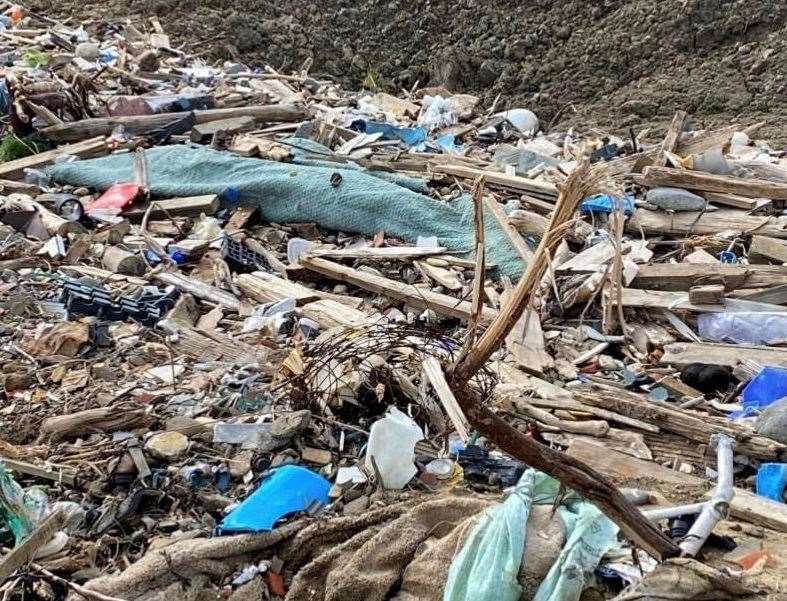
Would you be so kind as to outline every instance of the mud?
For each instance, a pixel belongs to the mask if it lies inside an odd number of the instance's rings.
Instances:
[[[597,1],[527,0],[517,3],[498,0],[324,0],[318,3],[305,0],[113,0],[103,3],[56,0],[35,0],[34,5],[40,11],[83,19],[157,15],[175,41],[211,60],[239,58],[258,65],[264,63],[286,71],[298,69],[310,60],[312,73],[331,75],[347,86],[373,85],[394,91],[433,84],[480,94],[489,105],[500,94],[497,107],[526,106],[536,111],[544,123],[598,125],[620,129],[656,124],[662,130],[676,109],[688,110],[701,125],[768,119],[763,135],[784,144],[787,119],[787,2],[768,0],[601,0]]]

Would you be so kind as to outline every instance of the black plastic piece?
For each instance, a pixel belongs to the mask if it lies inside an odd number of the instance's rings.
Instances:
[[[62,282],[61,301],[69,312],[75,314],[96,316],[102,319],[114,321],[124,321],[128,319],[141,323],[148,326],[153,326],[173,308],[179,296],[179,291],[175,289],[153,293],[148,289],[142,289],[141,293],[135,296],[129,295],[114,296],[102,286],[71,278],[65,278]]]
[[[222,254],[224,258],[239,265],[253,270],[270,271],[270,266],[265,257],[234,240],[229,236],[225,236],[222,245]]]

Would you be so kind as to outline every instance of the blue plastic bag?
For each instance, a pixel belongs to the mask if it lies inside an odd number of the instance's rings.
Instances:
[[[383,139],[392,140],[400,140],[410,147],[417,147],[425,143],[427,136],[426,130],[420,127],[413,128],[401,127],[396,126],[386,123],[362,120],[361,118],[352,122],[351,129],[367,134],[382,133]]]
[[[742,410],[731,413],[730,418],[735,419],[755,415],[776,401],[787,396],[787,369],[765,365],[760,371],[746,386],[741,393]]]
[[[783,495],[784,491],[787,486],[787,464],[781,463],[767,463],[761,465],[757,473],[756,480],[756,493],[761,496],[783,503]]]
[[[598,194],[584,199],[580,205],[580,210],[581,214],[586,214],[601,213],[610,214],[618,210],[621,204],[625,215],[629,216],[633,214],[635,209],[634,198],[628,195],[621,197],[616,197],[604,194]]]

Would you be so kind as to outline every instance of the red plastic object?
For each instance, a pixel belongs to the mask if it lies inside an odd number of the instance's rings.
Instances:
[[[85,207],[85,212],[89,214],[94,211],[107,211],[116,210],[118,213],[129,207],[139,197],[141,189],[138,185],[130,183],[115,184],[109,188],[98,198]]]

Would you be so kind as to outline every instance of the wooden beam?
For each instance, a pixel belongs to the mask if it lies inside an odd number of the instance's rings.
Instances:
[[[422,289],[380,276],[360,271],[319,258],[306,256],[299,259],[299,264],[305,268],[328,277],[343,281],[374,293],[385,295],[404,302],[416,308],[423,309],[431,309],[441,315],[468,320],[472,314],[471,302],[462,301],[450,296]],[[490,307],[484,307],[481,316],[481,323],[490,323],[498,313]]]
[[[779,367],[787,367],[787,349],[778,347],[771,347],[751,345],[703,343],[673,343],[665,346],[663,355],[658,362],[663,365],[672,365],[678,367],[684,367],[693,363],[704,363],[731,367],[735,367],[745,358],[764,365],[773,365]]]
[[[683,292],[648,290],[627,288],[622,290],[621,299],[623,307],[631,307],[653,309],[664,309],[675,311],[679,310],[703,313],[722,313],[734,311],[771,312],[786,312],[787,308],[779,305],[729,298],[725,298],[722,303],[711,303],[707,304],[691,302],[688,294]],[[611,302],[616,305],[618,300],[612,297]]]
[[[441,255],[446,252],[446,248],[442,247],[426,248],[401,246],[403,247],[379,247],[334,249],[326,248],[311,248],[308,252],[310,256],[338,259],[401,260]]]
[[[773,260],[780,263],[787,263],[787,241],[760,235],[753,236],[749,250],[749,258],[761,261],[764,259],[769,260]]]
[[[698,285],[690,287],[688,297],[690,302],[694,304],[723,305],[725,298],[725,289],[723,285],[719,284],[711,284],[709,285]]]
[[[666,153],[674,153],[675,151],[687,117],[687,113],[683,111],[679,110],[675,114],[662,143],[654,158],[653,166],[665,166],[667,161],[667,157]]]
[[[197,217],[203,213],[209,216],[214,214],[218,211],[220,204],[218,195],[212,194],[188,197],[182,197],[151,201],[152,207],[150,214],[150,218],[155,219],[164,219],[169,216],[178,217]],[[142,208],[135,208],[124,212],[123,215],[127,217],[137,217],[141,218],[145,214],[147,207]]]
[[[256,302],[265,303],[291,298],[295,299],[298,307],[320,300],[332,300],[354,309],[358,309],[363,302],[361,298],[324,292],[316,289],[309,288],[300,284],[266,272],[259,271],[248,274],[240,274],[235,278],[235,282],[243,293]]]
[[[748,215],[733,209],[723,209],[702,214],[695,212],[682,212],[670,214],[662,211],[638,209],[626,224],[626,231],[637,236],[643,231],[647,234],[662,235],[714,235],[727,230],[764,235],[779,238],[787,238],[787,218],[781,217]]]
[[[739,195],[715,192],[701,191],[700,195],[706,199],[710,203],[717,205],[721,205],[751,211],[761,206],[767,202],[763,199],[749,198]]]
[[[787,266],[715,264],[685,264],[655,263],[648,265],[640,265],[638,273],[631,283],[631,287],[652,290],[688,291],[693,285],[723,284],[728,291],[749,288],[765,288],[776,285],[787,284]]]
[[[557,187],[549,183],[517,176],[510,176],[503,173],[453,164],[437,164],[432,167],[432,173],[450,175],[470,179],[475,179],[482,175],[485,176],[486,185],[493,185],[533,194],[537,196],[549,198],[557,198]]]
[[[269,105],[200,110],[191,112],[183,112],[136,116],[91,118],[43,128],[41,132],[44,137],[57,142],[73,142],[100,135],[107,136],[119,125],[123,125],[131,135],[141,135],[150,132],[193,114],[195,123],[200,124],[229,118],[249,116],[260,122],[293,122],[305,119],[308,115],[306,109],[294,105],[278,104]]]
[[[768,198],[776,200],[787,200],[787,183],[776,183],[767,180],[710,174],[708,173],[661,167],[650,166],[644,169],[642,179],[643,184],[650,187],[661,186],[668,186],[688,189],[731,194],[735,194],[751,198]]]
[[[211,121],[199,124],[195,124],[190,133],[190,141],[197,143],[210,141],[213,135],[222,132],[232,135],[253,129],[255,125],[255,120],[253,117],[246,116],[242,117],[234,117]]]
[[[709,483],[703,479],[666,468],[656,463],[636,458],[609,448],[602,443],[583,439],[573,439],[569,447],[568,454],[580,460],[592,462],[599,471],[625,485],[633,480],[649,483],[658,490],[665,485],[695,488],[709,488]],[[735,494],[730,504],[730,513],[734,518],[759,526],[782,532],[787,532],[787,505],[775,502],[744,489],[734,488]],[[709,492],[703,496],[709,497]]]
[[[423,371],[434,390],[440,402],[454,427],[454,429],[462,441],[466,442],[469,438],[469,432],[470,428],[466,418],[459,405],[446,379],[440,362],[434,357],[429,356],[423,362]]]
[[[24,169],[29,168],[39,169],[50,164],[59,156],[66,154],[85,158],[99,156],[107,153],[107,148],[103,137],[97,137],[74,144],[58,147],[48,151],[6,162],[0,164],[0,178],[10,180],[18,180],[24,178]]]
[[[523,262],[523,267],[526,267],[529,262],[533,260],[534,255],[527,243],[516,229],[510,222],[499,203],[493,198],[488,196],[484,198],[484,203],[486,207],[492,214],[498,224],[506,235],[509,241],[518,253]],[[538,217],[548,222],[545,218],[535,215]],[[543,234],[543,230],[539,233],[539,237]]]
[[[76,478],[75,473],[70,466],[55,466],[50,464],[50,467],[42,467],[26,462],[11,459],[4,457],[0,457],[0,461],[9,469],[25,475],[33,476],[55,482],[61,482],[73,488],[76,484]]]
[[[573,397],[585,404],[598,406],[658,425],[663,430],[672,432],[699,444],[707,444],[713,434],[722,433],[732,437],[737,441],[736,453],[744,454],[756,459],[773,460],[787,457],[787,446],[771,439],[755,435],[750,428],[724,418],[715,417],[679,408],[663,403],[652,403],[645,398],[621,389],[595,385],[576,390]]]
[[[200,281],[194,278],[190,278],[182,274],[171,272],[160,272],[153,276],[154,279],[166,285],[172,285],[182,291],[187,292],[198,298],[217,304],[225,308],[239,313],[242,315],[251,313],[251,307],[231,293]]]

